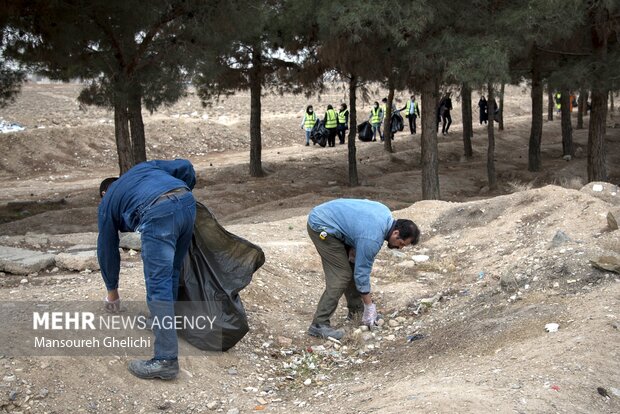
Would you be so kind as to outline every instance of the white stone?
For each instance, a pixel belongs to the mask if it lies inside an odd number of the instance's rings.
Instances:
[[[420,263],[425,262],[429,260],[429,256],[425,255],[414,255],[413,257],[412,255],[412,260],[417,263]]]

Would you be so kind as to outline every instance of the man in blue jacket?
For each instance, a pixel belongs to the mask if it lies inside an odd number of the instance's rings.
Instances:
[[[333,329],[330,324],[330,318],[336,309],[340,298],[344,294],[346,299],[350,318],[363,310],[362,323],[372,327],[376,323],[377,311],[370,294],[370,276],[374,260],[386,240],[390,249],[398,249],[418,243],[420,232],[414,221],[403,219],[394,220],[388,207],[380,203],[368,200],[344,199],[336,199],[317,206],[309,214],[307,225],[309,235],[321,257],[325,276],[326,288],[320,300],[308,334],[324,338],[330,337],[341,339],[345,333],[340,329]]]
[[[194,169],[189,161],[180,159],[171,161],[155,160],[138,164],[118,178],[108,178],[101,183],[100,189],[101,201],[98,214],[98,224],[99,232],[97,250],[100,267],[107,290],[105,301],[106,309],[113,312],[120,310],[120,298],[118,293],[120,261],[118,232],[140,231],[142,245],[141,249],[146,286],[147,302],[152,318],[160,322],[152,324],[155,337],[154,356],[151,360],[131,360],[128,366],[130,372],[140,378],[174,379],[178,373],[178,348],[176,332],[170,321],[174,320],[174,303],[177,293],[181,265],[190,245],[196,213],[196,204],[191,192],[196,182]]]

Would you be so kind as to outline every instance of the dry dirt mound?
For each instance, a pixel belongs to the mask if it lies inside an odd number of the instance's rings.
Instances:
[[[324,284],[319,258],[306,233],[304,215],[281,220],[232,225],[228,229],[262,246],[268,260],[242,295],[253,330],[229,353],[181,358],[182,374],[174,383],[136,381],[125,369],[126,357],[94,358],[3,358],[4,392],[0,398],[0,406],[7,410],[42,412],[86,411],[151,412],[162,410],[184,413],[207,412],[212,409],[250,411],[258,409],[279,412],[592,412],[611,413],[620,411],[620,397],[614,394],[620,389],[618,347],[620,280],[618,274],[594,268],[589,261],[600,256],[620,257],[620,230],[608,231],[606,214],[614,205],[586,192],[550,186],[494,198],[464,203],[425,201],[395,212],[395,216],[413,218],[423,230],[422,244],[399,253],[384,248],[376,259],[372,280],[375,298],[384,317],[383,326],[371,332],[359,330],[355,323],[344,322],[346,308],[339,308],[332,323],[344,326],[349,334],[341,344],[320,341],[305,334]],[[98,273],[33,276],[28,283],[0,290],[0,300],[72,300],[100,297],[102,288]],[[143,300],[144,292],[140,261],[124,252],[121,290],[127,300]],[[559,332],[546,333],[544,325],[552,322],[560,324]],[[413,256],[428,255],[428,261],[413,261]],[[597,388],[605,389],[610,398],[599,395]],[[16,237],[15,242],[28,244],[28,240]],[[50,238],[50,245],[61,241]]]

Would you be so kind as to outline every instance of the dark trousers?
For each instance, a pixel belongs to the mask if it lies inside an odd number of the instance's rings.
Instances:
[[[339,125],[337,129],[337,132],[339,139],[340,144],[344,144],[345,142],[345,138],[347,127],[343,125]]]
[[[337,128],[327,128],[329,134],[328,135],[328,146],[330,147],[334,147],[335,145],[335,138],[337,134]]]
[[[415,115],[410,115],[408,116],[410,132],[411,134],[415,134],[416,132],[416,122],[417,116]]]
[[[451,119],[450,111],[444,111],[443,115],[442,116],[442,133],[447,134],[450,126],[452,122],[452,117]]]
[[[349,262],[347,248],[343,242],[329,235],[323,241],[320,237],[320,234],[311,229],[308,224],[307,231],[321,258],[323,268],[325,275],[325,281],[326,287],[319,301],[315,315],[314,314],[313,324],[325,324],[329,325],[332,314],[336,311],[340,299],[344,293],[347,303],[347,307],[351,313],[358,313],[363,311],[363,303],[360,295],[355,285],[353,277],[354,265]]]

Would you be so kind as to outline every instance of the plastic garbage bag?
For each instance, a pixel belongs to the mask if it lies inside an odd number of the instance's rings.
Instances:
[[[180,276],[177,302],[175,304],[175,314],[191,321],[203,321],[194,325],[184,324],[184,329],[178,331],[189,343],[202,350],[225,351],[234,346],[249,330],[248,320],[239,294],[250,282],[254,272],[264,264],[265,257],[261,248],[248,241],[229,232],[220,225],[206,206],[197,202],[196,220],[190,249],[184,260]]]
[[[391,132],[394,133],[401,131],[403,131],[404,127],[404,122],[402,117],[399,112],[394,112],[391,116]]]
[[[372,140],[373,135],[372,128],[371,124],[367,121],[365,121],[365,122],[357,126],[358,130],[357,128],[358,134],[358,136],[361,141],[368,142]]]
[[[329,135],[329,131],[325,127],[323,122],[319,120],[314,126],[311,132],[310,139],[316,144],[320,145],[322,147],[326,147],[327,141]]]

